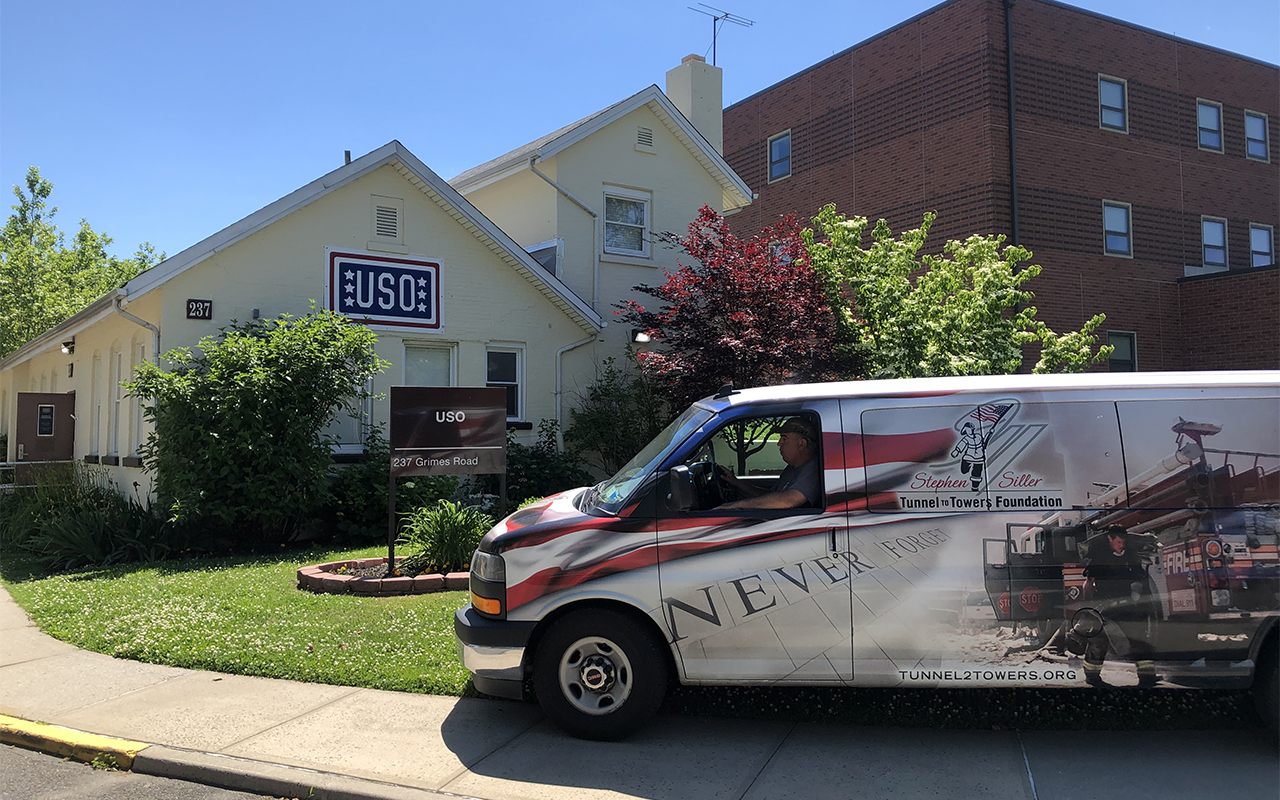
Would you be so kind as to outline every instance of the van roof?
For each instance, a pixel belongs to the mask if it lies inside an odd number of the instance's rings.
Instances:
[[[1008,391],[1055,391],[1093,389],[1162,389],[1228,387],[1280,387],[1280,370],[1050,374],[1029,374],[876,380],[784,385],[739,390],[724,398],[702,400],[699,405],[715,410],[745,403],[774,402],[847,397],[926,397],[943,395]]]

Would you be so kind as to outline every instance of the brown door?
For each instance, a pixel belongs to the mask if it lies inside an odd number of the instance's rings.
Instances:
[[[30,393],[18,392],[17,397],[17,410],[16,453],[17,461],[71,461],[74,456],[74,429],[75,393]]]

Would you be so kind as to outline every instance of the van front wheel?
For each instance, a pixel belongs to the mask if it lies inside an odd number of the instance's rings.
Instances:
[[[665,694],[667,681],[666,662],[655,638],[635,621],[620,613],[602,609],[587,609],[571,613],[555,623],[542,640],[535,655],[533,681],[540,704],[552,721],[571,734],[585,739],[614,740],[628,736],[655,713]]]

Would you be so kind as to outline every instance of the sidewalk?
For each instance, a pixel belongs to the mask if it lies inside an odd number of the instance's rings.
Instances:
[[[461,699],[245,677],[136,663],[81,650],[43,635],[0,588],[0,714],[153,745],[137,753],[133,770],[277,796],[332,798],[613,798],[762,800],[780,798],[1073,798],[1195,797],[1276,798],[1280,790],[1275,744],[1260,731],[1166,732],[942,731],[662,716],[630,740],[619,743],[580,742],[552,728],[535,705],[496,700]]]

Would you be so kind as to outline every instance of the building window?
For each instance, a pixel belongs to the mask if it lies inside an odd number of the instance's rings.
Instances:
[[[1222,107],[1220,103],[1198,99],[1197,104],[1198,136],[1198,145],[1200,149],[1223,152],[1222,133]]]
[[[490,348],[487,353],[487,373],[486,386],[492,388],[501,387],[507,390],[507,418],[519,420],[523,418],[521,382],[521,350]]]
[[[1273,236],[1273,228],[1269,226],[1253,224],[1250,228],[1251,267],[1262,267],[1274,265]]]
[[[109,432],[109,442],[108,455],[119,455],[119,449],[121,418],[121,410],[124,391],[120,384],[124,380],[122,371],[123,361],[123,353],[117,350],[112,352],[110,365],[111,379],[110,387],[111,393],[111,416]]]
[[[1111,202],[1104,202],[1104,223],[1105,253],[1114,256],[1132,257],[1131,224],[1131,206],[1127,204]]]
[[[406,344],[404,350],[404,386],[422,386],[445,387],[453,385],[452,355],[452,347],[426,346]]]
[[[143,401],[135,394],[132,398],[132,430],[131,455],[138,456],[144,440],[142,435],[144,419],[144,410]],[[134,349],[134,362],[133,367],[135,380],[137,376],[137,370],[146,360],[146,345],[139,343]]]
[[[1259,112],[1245,111],[1246,157],[1253,160],[1269,161],[1268,116]]]
[[[609,253],[645,257],[649,255],[649,237],[648,233],[649,215],[649,199],[647,194],[611,188],[605,196],[605,252]]]
[[[1129,372],[1136,371],[1136,335],[1132,332],[1108,331],[1108,344],[1114,348],[1109,358],[1109,372]]]
[[[1127,132],[1127,85],[1124,80],[1106,77],[1099,75],[1099,101],[1100,127],[1123,132]]]
[[[790,141],[792,133],[788,130],[770,138],[767,143],[768,159],[768,182],[773,182],[788,177],[791,173],[791,146]]]
[[[1226,236],[1227,222],[1224,218],[1202,217],[1202,250],[1203,254],[1202,263],[1207,271],[1214,271],[1228,269]]]
[[[93,455],[98,455],[100,450],[101,391],[101,356],[95,355],[92,360],[91,373],[91,410],[90,439],[88,454]]]
[[[533,258],[537,262],[553,275],[559,276],[559,265],[563,259],[564,239],[556,238],[526,248],[526,250]]]

